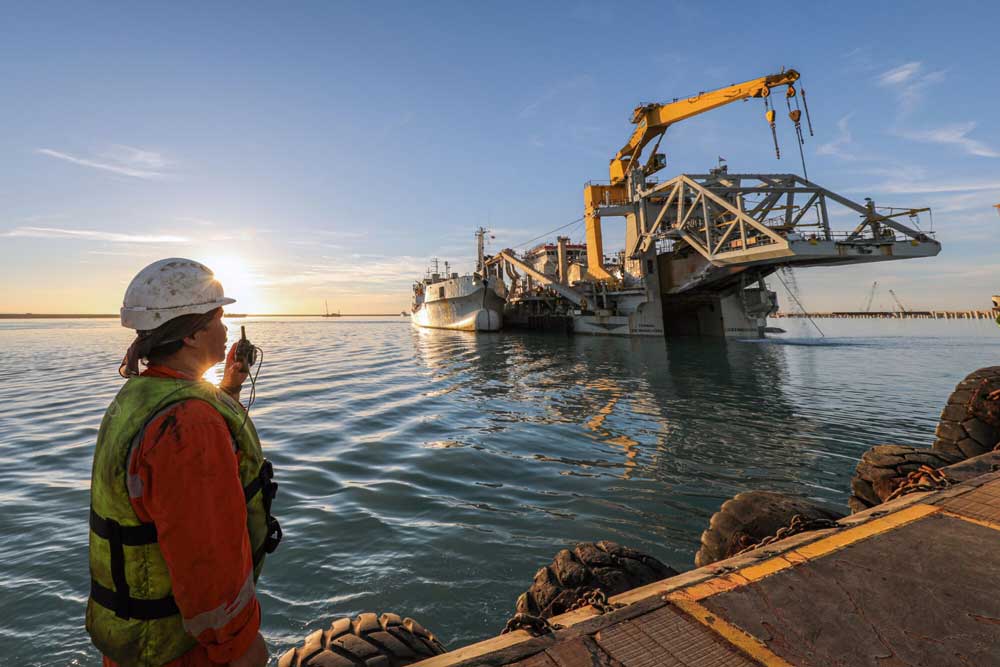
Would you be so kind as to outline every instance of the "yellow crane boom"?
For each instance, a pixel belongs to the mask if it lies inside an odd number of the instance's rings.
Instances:
[[[629,174],[638,169],[644,177],[665,167],[663,156],[654,149],[645,166],[639,167],[637,163],[645,147],[655,139],[657,145],[670,125],[734,102],[754,98],[768,98],[773,88],[784,85],[789,87],[788,97],[795,95],[793,83],[800,78],[796,70],[787,70],[780,73],[757,78],[669,103],[642,105],[634,109],[631,122],[637,126],[627,142],[616,154],[609,164],[610,185],[586,185],[584,191],[588,257],[588,271],[594,279],[607,280],[611,277],[603,267],[603,244],[597,207],[603,204],[625,204],[631,199],[626,182]],[[767,119],[773,129],[774,111],[768,110]]]
[[[636,127],[628,141],[610,162],[610,179],[612,185],[623,182],[645,146],[663,135],[670,125],[734,102],[748,99],[769,97],[771,89],[783,85],[791,85],[800,78],[796,70],[787,70],[781,73],[768,75],[708,92],[703,92],[693,97],[663,104],[648,104],[634,108],[631,121]]]

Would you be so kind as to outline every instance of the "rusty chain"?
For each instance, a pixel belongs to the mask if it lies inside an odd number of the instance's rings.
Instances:
[[[571,611],[588,606],[593,606],[601,615],[625,606],[621,604],[609,602],[604,591],[598,588],[595,588],[583,593],[571,607],[566,611]]]
[[[788,526],[780,528],[776,533],[748,546],[734,554],[734,556],[742,555],[749,552],[803,532],[828,528],[838,527],[839,525],[836,520],[821,518],[808,519],[799,514],[795,514],[792,518]]]
[[[888,502],[911,493],[937,490],[949,487],[954,483],[942,469],[936,469],[926,465],[921,465],[916,471],[910,472],[895,490],[883,502]]]
[[[518,613],[509,619],[500,634],[506,634],[518,630],[524,630],[534,637],[552,633],[557,630],[562,629],[561,625],[550,623],[547,619],[529,614],[525,613]]]
[[[972,392],[970,397],[966,403],[966,413],[976,418],[995,428],[1000,428],[1000,389],[995,388],[997,384],[997,378],[984,378]]]

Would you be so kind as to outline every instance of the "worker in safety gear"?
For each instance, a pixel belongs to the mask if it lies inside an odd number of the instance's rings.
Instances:
[[[236,356],[236,345],[226,354],[227,329],[222,321],[223,306],[233,303],[208,268],[192,260],[174,258],[158,261],[141,270],[127,287],[121,312],[121,324],[137,332],[118,372],[127,379],[104,416],[97,439],[92,476],[89,543],[91,586],[85,623],[93,642],[104,655],[104,666],[154,666],[189,667],[225,664],[240,667],[263,667],[268,661],[268,648],[260,632],[261,611],[254,587],[266,554],[274,550],[282,534],[269,509],[277,487],[273,482],[271,464],[264,459],[255,427],[238,399],[249,370]],[[225,372],[218,387],[201,379],[205,371],[225,359]]]

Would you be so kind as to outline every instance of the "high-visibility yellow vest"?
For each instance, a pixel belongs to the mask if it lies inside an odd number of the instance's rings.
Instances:
[[[130,497],[142,496],[141,479],[129,476],[129,462],[142,441],[147,424],[178,402],[195,399],[209,403],[224,417],[239,453],[239,473],[247,503],[247,527],[254,558],[253,582],[249,581],[239,596],[248,597],[261,570],[265,554],[273,551],[282,535],[277,522],[269,512],[277,488],[270,463],[264,459],[258,435],[246,412],[234,399],[208,382],[139,376],[128,379],[103,417],[97,441],[92,472],[89,548],[91,591],[86,614],[86,627],[94,643],[101,652],[123,666],[157,667],[182,655],[195,646],[201,623],[185,624],[174,601],[168,569],[158,544],[155,525],[142,523],[130,505]]]

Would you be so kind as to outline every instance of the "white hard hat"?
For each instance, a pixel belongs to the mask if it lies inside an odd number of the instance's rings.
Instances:
[[[225,297],[222,285],[218,282],[209,268],[196,261],[180,258],[169,258],[155,262],[144,268],[133,278],[126,291],[120,313],[122,326],[140,331],[155,329],[166,322],[182,315],[207,313],[221,306],[234,303],[235,299]]]

